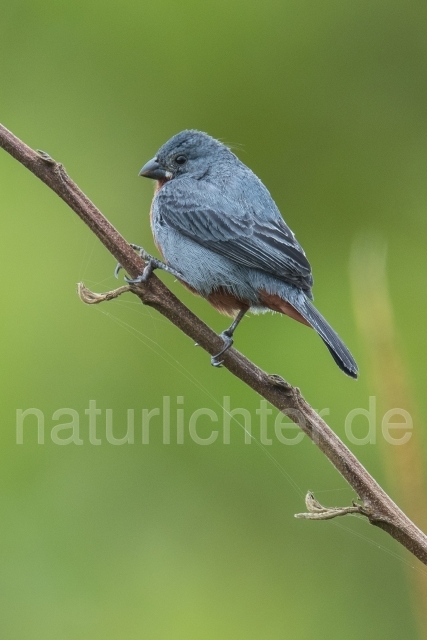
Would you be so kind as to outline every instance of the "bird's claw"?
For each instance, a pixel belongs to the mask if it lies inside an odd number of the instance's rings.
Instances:
[[[140,257],[146,261],[150,262],[153,257],[147,254],[143,247],[132,243],[129,245],[137,252]],[[124,280],[130,284],[133,284],[146,281],[147,275],[145,279],[140,279],[144,275],[144,271],[137,279],[132,280],[125,277]],[[118,278],[120,270],[124,267],[118,262],[114,271],[114,277]]]
[[[124,278],[128,284],[134,284],[145,283],[152,274],[155,269],[161,269],[179,279],[184,280],[182,274],[160,260],[150,255],[141,247],[139,245],[132,244],[130,245],[146,263],[144,270],[138,277],[131,279],[127,277]],[[119,262],[116,267],[114,273],[117,278],[122,266]]]
[[[130,246],[137,252],[140,257],[147,261],[153,258],[152,257],[146,252],[144,248],[139,245],[134,244],[130,242]]]
[[[138,284],[147,282],[147,281],[152,274],[155,265],[152,259],[149,259],[143,271],[140,275],[135,278],[131,279],[125,276],[125,281],[129,284]]]
[[[218,358],[224,354],[233,344],[233,340],[231,336],[225,331],[220,334],[220,336],[224,342],[224,347],[220,352],[215,355],[211,356],[211,362],[212,366],[219,368],[223,365],[223,360],[218,360]]]

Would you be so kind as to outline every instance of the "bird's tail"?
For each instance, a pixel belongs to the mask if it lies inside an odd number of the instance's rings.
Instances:
[[[342,371],[353,378],[357,378],[358,374],[358,367],[352,355],[341,339],[306,296],[299,295],[296,299],[292,300],[292,304],[297,310],[317,332],[324,342],[329,350],[333,358]]]

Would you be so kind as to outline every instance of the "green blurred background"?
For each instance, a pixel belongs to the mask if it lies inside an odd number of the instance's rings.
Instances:
[[[355,495],[307,437],[294,448],[275,442],[268,450],[281,470],[254,443],[246,445],[240,425],[233,423],[230,445],[197,446],[187,435],[184,445],[162,445],[158,418],[149,446],[141,445],[141,409],[161,407],[163,396],[183,396],[186,417],[202,406],[219,412],[223,396],[231,396],[231,406],[249,409],[256,427],[259,399],[224,370],[213,370],[207,355],[153,311],[129,297],[96,307],[83,306],[75,292],[79,279],[98,292],[114,288],[114,260],[61,200],[7,154],[0,152],[2,289],[3,311],[1,315],[0,630],[2,639],[193,639],[419,638],[409,574],[422,566],[384,534],[358,519],[319,523],[296,520],[292,514],[304,510],[303,495],[310,488],[326,504],[348,504]],[[314,266],[316,304],[343,337],[359,361],[361,376],[357,383],[342,375],[317,337],[302,326],[274,315],[244,320],[237,335],[237,347],[268,372],[280,374],[299,387],[315,408],[330,408],[329,424],[344,438],[344,416],[355,407],[367,407],[372,389],[352,307],[348,265],[353,240],[361,233],[377,233],[387,241],[390,290],[401,347],[421,415],[427,411],[425,360],[427,197],[427,6],[410,0],[224,2],[175,2],[14,0],[0,5],[0,121],[33,147],[45,150],[57,159],[128,240],[154,251],[148,217],[153,184],[136,177],[140,168],[171,135],[185,128],[199,128],[235,147],[236,153],[263,179]],[[53,411],[66,406],[80,412],[82,445],[57,446],[49,438]],[[38,446],[30,418],[22,446],[15,442],[15,411],[36,406],[46,415],[46,443]],[[105,440],[105,411],[113,409],[115,437],[125,434],[126,409],[136,410],[136,444],[113,446]],[[382,445],[351,448],[391,494],[398,498],[384,470]],[[228,321],[161,273],[172,290],[218,332]],[[99,421],[102,446],[89,445],[86,409],[93,398],[102,412]],[[413,425],[422,448],[424,423]],[[211,424],[201,420],[200,435],[209,435]]]

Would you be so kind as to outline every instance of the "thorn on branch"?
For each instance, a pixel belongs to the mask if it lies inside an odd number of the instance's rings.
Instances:
[[[111,291],[104,293],[100,294],[93,292],[86,287],[81,281],[77,286],[78,287],[77,291],[80,298],[85,304],[97,304],[106,301],[114,299],[118,297],[122,294],[126,292],[131,291],[131,287],[128,285],[123,286]]]
[[[38,149],[37,148],[37,153],[41,158],[44,161],[48,164],[53,165],[57,164],[55,160],[46,152],[42,150]]]
[[[281,389],[284,394],[289,397],[292,397],[297,406],[302,398],[302,396],[299,388],[293,386],[284,379],[284,378],[277,374],[268,374],[268,380],[271,384],[273,386]]]
[[[58,176],[64,186],[66,186],[67,181],[69,178],[64,167],[62,163],[58,162],[54,159],[46,152],[37,148],[37,153],[42,160],[51,167],[53,172]]]
[[[369,517],[369,513],[364,506],[358,504],[354,501],[352,502],[352,506],[346,507],[323,507],[315,497],[312,492],[308,491],[306,495],[305,502],[308,512],[309,513],[303,513],[295,514],[295,518],[317,520],[326,520],[345,515],[357,513],[364,516]]]
[[[284,378],[277,374],[269,374],[268,377],[269,382],[274,386],[288,391],[288,392],[292,391],[293,387]]]

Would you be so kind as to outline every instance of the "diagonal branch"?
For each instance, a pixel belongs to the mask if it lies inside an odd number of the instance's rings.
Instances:
[[[327,457],[354,490],[363,504],[357,512],[367,517],[371,523],[387,532],[422,562],[427,565],[427,537],[397,506],[338,437],[304,399],[298,389],[292,386],[278,376],[268,375],[235,349],[232,348],[223,355],[223,366],[282,412],[287,414],[312,440]],[[137,277],[141,272],[145,264],[131,247],[66,173],[62,165],[43,152],[35,152],[0,124],[0,146],[21,163],[63,199],[70,207],[89,227],[131,277]],[[222,339],[216,334],[184,305],[173,294],[154,274],[147,283],[129,288],[144,304],[152,306],[210,354],[214,355],[223,347]],[[313,505],[318,509],[324,507]]]

